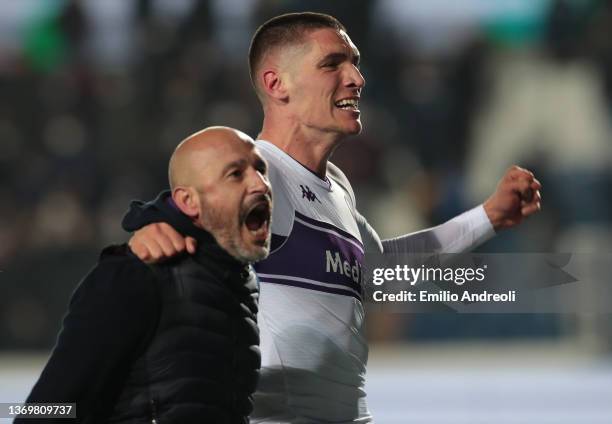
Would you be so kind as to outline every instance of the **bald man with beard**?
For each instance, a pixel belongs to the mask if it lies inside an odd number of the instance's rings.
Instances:
[[[258,283],[250,264],[266,257],[270,247],[271,198],[266,165],[251,139],[243,133],[226,127],[210,127],[189,137],[178,146],[170,160],[169,171],[172,199],[168,206],[182,211],[171,224],[177,231],[196,240],[199,247],[194,255],[183,255],[165,263],[152,266],[144,264],[123,245],[105,248],[97,265],[83,280],[74,293],[56,345],[48,362],[26,402],[75,402],[78,422],[88,423],[109,422],[198,423],[247,423],[260,368],[259,338],[257,326]],[[15,422],[30,423],[31,419],[18,418]]]
[[[365,282],[362,271],[370,258],[396,254],[423,253],[458,253],[470,250],[492,237],[496,231],[515,226],[540,210],[540,184],[531,172],[515,166],[508,170],[491,196],[482,204],[438,226],[382,240],[357,207],[357,200],[349,180],[330,159],[337,146],[362,130],[360,101],[366,81],[360,71],[361,55],[342,24],[332,16],[303,11],[274,17],[259,27],[252,39],[249,55],[249,69],[255,91],[261,101],[263,120],[257,146],[268,161],[275,202],[270,257],[256,264],[262,292],[259,318],[261,333],[262,370],[252,420],[256,424],[341,423],[368,423],[374,421],[368,407],[365,387],[368,347],[365,326]],[[163,222],[169,220],[165,193],[152,203],[134,204],[123,222],[125,230],[138,230],[129,244],[141,259],[155,262],[194,249],[193,240],[182,237]]]

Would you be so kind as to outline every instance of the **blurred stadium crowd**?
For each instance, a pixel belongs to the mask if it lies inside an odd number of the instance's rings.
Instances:
[[[167,161],[174,146],[185,136],[208,125],[230,125],[257,136],[262,115],[249,81],[246,57],[251,34],[265,19],[284,12],[310,10],[329,13],[342,20],[360,51],[367,84],[362,99],[364,133],[346,142],[331,159],[347,173],[357,192],[358,206],[382,236],[391,236],[439,223],[486,199],[507,166],[516,162],[534,170],[543,184],[544,212],[519,230],[504,234],[482,248],[487,251],[582,251],[610,249],[612,132],[612,1],[600,0],[333,0],[103,0],[24,0],[3,2],[0,8],[0,171],[0,349],[50,347],[71,290],[95,260],[97,250],[109,243],[127,240],[119,224],[131,198],[148,199],[167,186]],[[494,320],[471,326],[434,318],[421,325],[404,317],[374,317],[372,334],[387,340],[457,332],[465,336],[552,335],[560,332],[555,318],[512,320],[505,326]]]

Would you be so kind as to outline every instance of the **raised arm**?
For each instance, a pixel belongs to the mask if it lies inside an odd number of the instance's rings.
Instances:
[[[525,218],[539,211],[541,207],[540,183],[531,172],[517,166],[513,166],[507,170],[505,174],[499,182],[495,191],[483,204],[456,217],[438,226],[417,232],[382,241],[384,253],[404,253],[408,252],[421,253],[429,252],[448,253],[459,253],[473,249],[493,236],[497,231],[520,224]]]

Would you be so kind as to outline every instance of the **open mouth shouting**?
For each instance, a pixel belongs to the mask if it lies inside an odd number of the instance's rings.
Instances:
[[[269,240],[270,223],[272,208],[269,196],[260,196],[248,206],[243,220],[243,224],[254,239],[257,244],[263,245]]]

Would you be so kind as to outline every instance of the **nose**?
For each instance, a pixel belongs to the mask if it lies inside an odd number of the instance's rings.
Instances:
[[[270,194],[271,189],[269,181],[266,175],[256,169],[252,169],[250,173],[249,180],[249,191],[254,194]]]
[[[350,88],[357,88],[361,90],[365,85],[366,82],[364,77],[357,66],[351,64],[346,80],[346,86]]]

